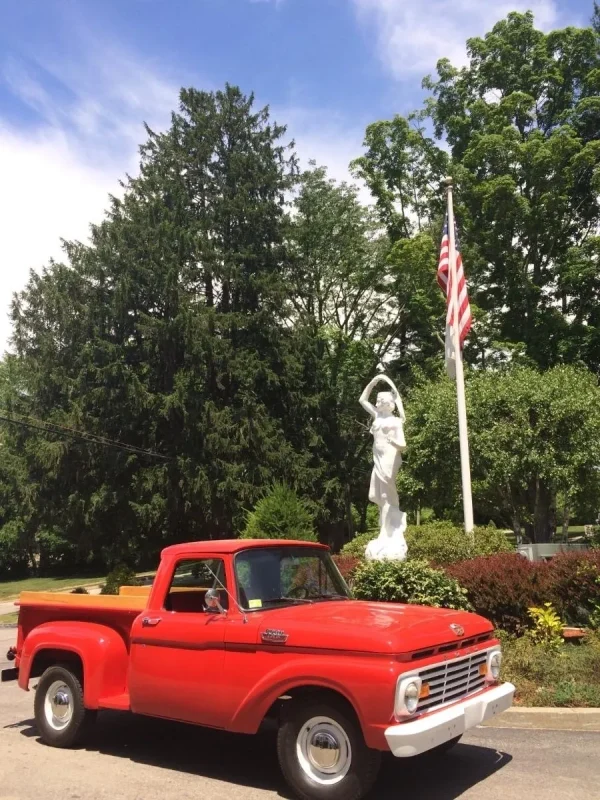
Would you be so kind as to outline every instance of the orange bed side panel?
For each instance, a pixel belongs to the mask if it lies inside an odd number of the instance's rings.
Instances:
[[[33,606],[38,606],[89,609],[107,609],[136,611],[140,612],[146,607],[147,595],[118,595],[90,595],[54,592],[21,592],[18,603],[20,607]]]

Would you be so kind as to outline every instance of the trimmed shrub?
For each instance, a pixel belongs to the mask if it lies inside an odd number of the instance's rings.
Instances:
[[[318,541],[314,525],[314,517],[306,502],[301,499],[291,488],[277,482],[265,496],[258,501],[254,510],[247,515],[246,526],[240,538],[251,539],[291,539],[309,541]]]
[[[118,595],[121,586],[135,586],[139,584],[134,571],[123,563],[115,567],[108,575],[105,583],[101,588],[101,594],[106,595]]]
[[[593,550],[588,552],[571,552],[558,555],[548,563],[548,600],[552,602],[563,620],[571,624],[584,625],[594,624],[594,620],[590,619],[600,604],[600,551]]]
[[[474,530],[474,540],[473,557],[491,555],[501,553],[515,553],[515,547],[505,532],[492,525],[487,526],[477,526]]]
[[[353,590],[356,599],[377,601],[405,603],[466,610],[470,608],[465,592],[456,581],[440,570],[432,569],[426,561],[404,561],[387,560],[363,562],[355,571]]]
[[[489,556],[484,556],[450,565],[446,569],[447,574],[455,579],[466,590],[469,600],[475,611],[490,620],[499,628],[512,632],[521,632],[531,624],[528,608],[540,606],[554,598],[548,596],[548,564],[530,562],[521,555],[509,553],[501,553]]]
[[[377,537],[378,533],[369,530],[368,532],[356,535],[351,541],[344,545],[341,551],[340,555],[354,557],[362,559],[365,555],[365,551],[366,547],[370,541]]]
[[[73,588],[70,593],[77,594],[89,594],[88,590],[84,587],[82,586],[81,586]]]
[[[438,521],[416,526],[408,526],[405,534],[408,547],[408,558],[412,560],[426,560],[436,566],[443,566],[483,555],[506,552],[513,552],[514,548],[504,533],[493,526],[475,528],[473,538],[469,537],[462,528],[445,521]],[[372,532],[368,532],[357,536],[342,549],[342,554],[363,557],[368,543],[379,534]]]
[[[463,529],[448,522],[436,522],[418,526],[408,526],[406,534],[409,559],[425,559],[437,566],[443,566],[483,555],[514,551],[513,547],[504,533],[494,527],[479,527],[474,530],[473,537],[468,536]]]

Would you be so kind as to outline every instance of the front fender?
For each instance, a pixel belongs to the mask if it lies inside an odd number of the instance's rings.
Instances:
[[[87,708],[98,709],[100,698],[121,694],[126,691],[126,683],[128,656],[126,644],[122,637],[112,628],[99,624],[87,622],[56,621],[42,624],[31,630],[23,642],[19,666],[19,686],[27,691],[33,664],[36,657],[46,651],[60,651],[74,654],[79,657],[83,665],[84,691],[84,703]],[[54,661],[60,661],[60,656],[56,654]]]
[[[302,687],[316,687],[334,691],[349,702],[356,713],[366,739],[370,738],[369,732],[373,722],[389,721],[393,711],[393,688],[395,684],[395,671],[390,661],[367,658],[308,656],[304,655],[289,660],[268,672],[254,685],[236,709],[232,721],[232,730],[245,733],[255,733],[272,705],[280,696]]]

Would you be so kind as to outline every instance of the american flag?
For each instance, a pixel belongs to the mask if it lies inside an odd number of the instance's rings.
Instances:
[[[446,331],[446,364],[449,374],[454,378],[455,363],[453,331],[454,319],[454,305],[452,299],[452,289],[449,262],[449,237],[448,218],[446,214],[443,232],[437,275],[438,284],[446,296],[447,306]],[[472,325],[472,319],[465,276],[461,256],[458,245],[455,227],[456,273],[458,283],[459,335],[461,350]]]

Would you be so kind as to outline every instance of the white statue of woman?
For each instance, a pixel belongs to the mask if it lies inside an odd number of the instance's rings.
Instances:
[[[360,404],[373,418],[370,430],[374,438],[373,449],[373,466],[369,494],[369,500],[379,506],[380,530],[379,536],[368,544],[365,555],[369,559],[394,559],[403,560],[407,554],[407,547],[404,535],[407,524],[406,514],[399,509],[399,500],[396,485],[396,478],[402,462],[402,453],[406,447],[404,432],[405,413],[399,393],[391,379],[384,375],[378,375],[366,386],[359,400]],[[376,407],[368,401],[374,386],[380,382],[386,382],[392,390],[377,393]],[[398,411],[399,417],[394,414],[395,407]]]

